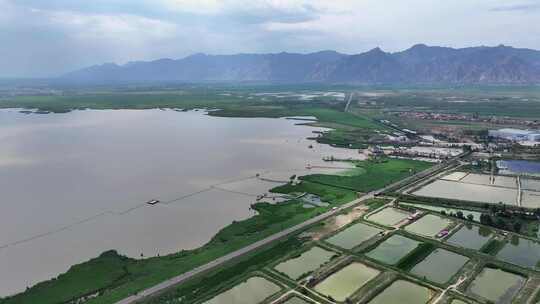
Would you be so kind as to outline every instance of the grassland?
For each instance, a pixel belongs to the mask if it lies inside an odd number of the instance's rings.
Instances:
[[[357,168],[353,170],[350,174],[340,175],[329,175],[319,174],[306,176],[301,178],[302,180],[323,185],[330,186],[361,192],[367,192],[371,190],[381,188],[403,178],[428,168],[431,164],[424,162],[412,160],[390,159],[384,159],[375,161],[359,161],[354,163]]]

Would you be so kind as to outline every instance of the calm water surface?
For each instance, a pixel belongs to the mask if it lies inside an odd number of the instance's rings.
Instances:
[[[0,110],[0,184],[2,192],[0,224],[0,296],[8,295],[64,272],[72,265],[96,256],[105,250],[114,249],[131,257],[152,256],[200,246],[209,240],[217,231],[235,220],[241,220],[253,215],[249,208],[256,196],[286,180],[293,174],[303,175],[312,172],[336,172],[340,169],[305,170],[306,164],[344,167],[343,163],[323,163],[322,156],[350,157],[358,155],[357,151],[337,149],[307,140],[317,128],[294,125],[296,121],[280,119],[210,117],[201,112],[178,112],[170,110],[138,110],[76,111],[66,114],[28,115],[12,110]],[[151,206],[144,202],[156,198],[164,203]],[[261,181],[253,176],[258,173],[272,181]]]
[[[527,174],[536,175],[540,176],[540,162],[536,161],[518,160],[502,160],[497,162],[497,164],[501,169],[502,173],[509,174]]]

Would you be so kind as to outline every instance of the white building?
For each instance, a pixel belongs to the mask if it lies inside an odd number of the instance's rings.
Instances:
[[[492,137],[505,139],[515,141],[520,141],[518,142],[525,141],[536,142],[540,142],[540,131],[526,130],[514,129],[508,128],[503,129],[495,130],[488,130],[488,135]]]

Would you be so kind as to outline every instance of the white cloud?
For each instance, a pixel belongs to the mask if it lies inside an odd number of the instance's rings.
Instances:
[[[120,62],[155,59],[162,57],[179,58],[195,52],[217,53],[256,52],[305,52],[329,49],[350,53],[358,53],[378,46],[388,51],[398,51],[417,43],[458,47],[503,44],[540,49],[540,27],[536,26],[540,10],[527,8],[534,7],[532,0],[462,0],[444,1],[422,0],[215,0],[96,0],[92,1],[74,0],[0,0],[0,66],[4,75],[45,75],[56,74],[90,64],[113,61]]]
[[[79,14],[71,12],[60,11],[56,12],[45,13],[45,17],[49,19],[50,23],[59,27],[67,29],[74,38],[81,39],[116,40],[123,37],[133,42],[138,42],[142,43],[158,39],[165,39],[174,37],[177,32],[177,25],[172,23],[150,18],[124,14],[116,15],[90,14]]]

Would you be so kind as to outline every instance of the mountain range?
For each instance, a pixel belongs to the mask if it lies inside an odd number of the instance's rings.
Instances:
[[[62,75],[61,80],[85,83],[134,82],[209,82],[248,82],[309,83],[394,84],[540,84],[540,51],[528,49],[515,48],[502,45],[494,47],[449,48],[418,44],[404,51],[391,53],[376,48],[364,53],[348,55],[332,51],[323,51],[306,54],[287,53],[218,55],[196,54],[180,59],[166,59],[132,62],[122,65],[111,63],[93,66]]]

